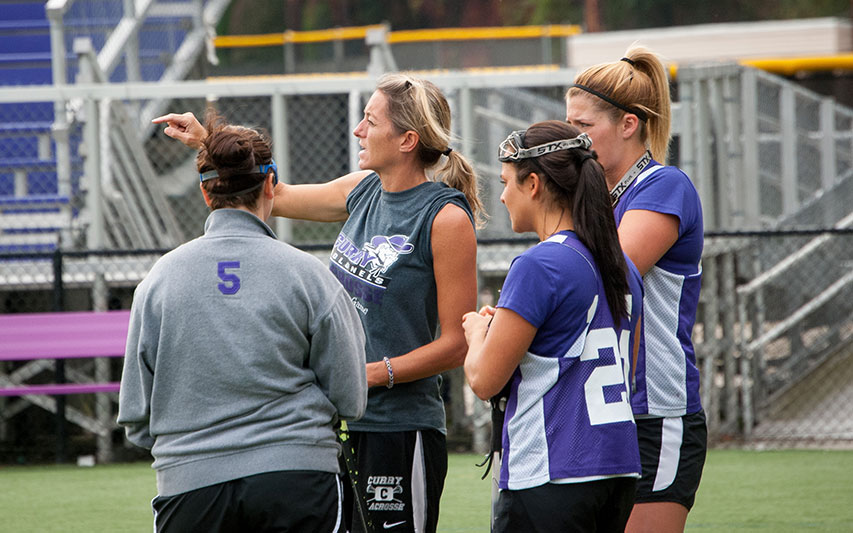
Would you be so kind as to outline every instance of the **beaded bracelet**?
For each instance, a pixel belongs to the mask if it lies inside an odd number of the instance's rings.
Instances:
[[[383,357],[388,373],[388,381],[387,388],[390,389],[394,386],[394,376],[392,366],[389,357]]]

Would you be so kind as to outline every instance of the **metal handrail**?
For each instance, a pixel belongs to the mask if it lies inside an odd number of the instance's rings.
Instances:
[[[122,103],[105,98],[98,101],[90,97],[86,102],[86,117],[85,134],[89,144],[94,146],[98,137],[102,143],[100,153],[90,152],[86,158],[97,158],[86,166],[93,189],[89,205],[92,220],[89,230],[89,245],[97,248],[104,247],[108,229],[104,227],[105,218],[124,215],[126,224],[137,231],[137,239],[143,241],[129,243],[133,246],[153,247],[158,246],[172,247],[181,243],[183,236],[176,218],[156,181],[156,176],[145,155],[144,147]],[[81,73],[88,82],[107,83],[107,73],[100,68],[89,38],[79,38],[74,42],[75,52],[80,56]],[[110,165],[101,165],[97,157],[108,157],[122,168],[120,188],[131,198],[129,203],[121,201],[111,209],[104,210],[111,202],[110,197],[101,190],[101,182],[110,183],[111,179],[103,179],[101,172],[110,170]],[[113,242],[118,245],[127,243]]]
[[[786,318],[746,346],[746,350],[750,352],[755,351],[780,337],[784,333],[799,323],[807,316],[822,305],[829,301],[849,284],[853,283],[853,270],[851,270],[824,290],[819,294],[801,306]]]
[[[825,244],[832,238],[832,234],[823,234],[811,240],[795,252],[787,256],[781,261],[751,280],[747,283],[738,287],[737,290],[739,296],[746,297],[752,294],[780,276],[789,269],[807,258],[816,250],[821,246]],[[853,211],[851,213],[835,224],[833,228],[838,229],[849,228],[853,223]]]

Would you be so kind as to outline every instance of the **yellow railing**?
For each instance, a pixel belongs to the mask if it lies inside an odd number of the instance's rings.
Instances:
[[[792,76],[800,72],[822,72],[836,70],[848,70],[853,71],[853,54],[848,53],[825,56],[785,57],[771,58],[762,58],[742,59],[737,61],[740,65],[748,66],[783,76]],[[668,68],[671,79],[676,79],[679,66],[677,63],[669,63]]]
[[[484,40],[507,39],[524,39],[548,37],[565,37],[582,33],[579,25],[546,25],[544,26],[518,26],[496,27],[448,28],[393,31],[389,32],[388,43],[400,43],[437,41],[458,40]]]
[[[853,70],[853,53],[825,56],[750,59],[738,61],[741,65],[750,66],[773,73],[790,76],[800,72],[828,71],[833,70]]]
[[[365,39],[368,30],[382,28],[381,24],[372,26],[342,27],[322,30],[304,31],[286,31],[282,33],[247,35],[219,36],[215,38],[214,43],[217,48],[232,48],[257,47],[283,45],[289,43],[312,43],[342,40]]]
[[[459,40],[522,39],[552,37],[565,37],[581,33],[581,27],[576,25],[545,25],[536,26],[483,27],[467,28],[448,28],[392,31],[388,33],[388,43],[400,43]],[[215,38],[214,43],[217,48],[233,48],[279,46],[290,43],[312,43],[342,40],[364,39],[370,29],[382,29],[382,25],[371,25],[369,26],[346,27],[309,31],[286,31],[282,33],[247,35],[219,36]]]

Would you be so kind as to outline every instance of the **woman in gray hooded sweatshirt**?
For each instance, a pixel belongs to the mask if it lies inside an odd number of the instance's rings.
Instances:
[[[203,141],[197,159],[202,194],[211,211],[202,236],[164,255],[135,290],[121,386],[118,420],[133,443],[152,450],[159,494],[153,501],[155,531],[337,531],[341,528],[342,508],[337,444],[334,428],[339,419],[357,419],[364,414],[367,395],[363,330],[356,312],[341,285],[319,260],[278,240],[265,221],[270,216],[277,177],[269,140],[254,130],[227,124],[212,114],[205,125],[210,135]]]

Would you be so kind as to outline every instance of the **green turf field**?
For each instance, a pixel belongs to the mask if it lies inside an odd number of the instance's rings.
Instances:
[[[696,505],[688,520],[688,531],[705,532],[758,531],[775,532],[853,532],[853,451],[767,451],[713,450],[709,455]],[[153,473],[146,463],[79,468],[75,466],[0,467],[0,532],[151,532],[152,520],[149,503],[155,492]],[[489,486],[474,466],[479,456],[453,454],[450,458],[450,467],[443,498],[439,532],[488,532]]]

